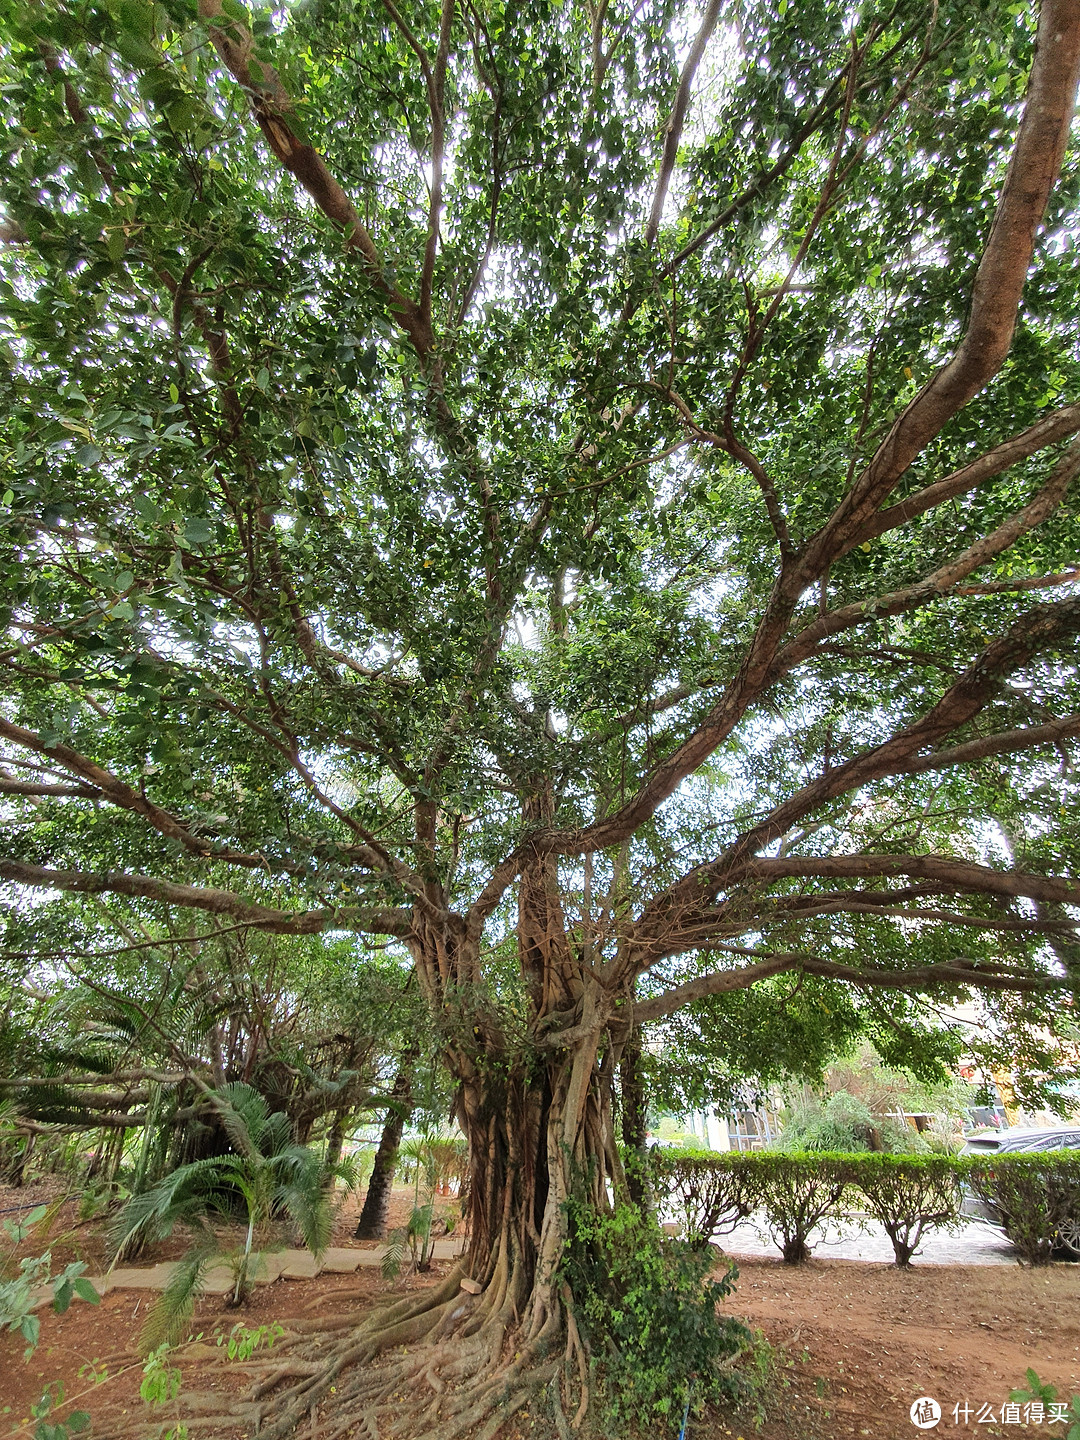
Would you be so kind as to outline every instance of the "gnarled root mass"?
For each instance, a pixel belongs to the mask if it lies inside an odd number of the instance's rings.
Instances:
[[[331,1317],[294,1327],[262,1360],[244,1366],[250,1387],[224,1412],[218,1395],[210,1406],[210,1396],[189,1395],[184,1422],[192,1431],[247,1425],[258,1440],[284,1440],[298,1433],[306,1440],[333,1440],[347,1436],[375,1440],[407,1440],[415,1435],[440,1440],[492,1440],[509,1417],[540,1398],[554,1412],[556,1431],[567,1438],[579,1428],[589,1405],[587,1358],[569,1305],[570,1291],[537,1284],[529,1292],[523,1266],[509,1261],[503,1248],[480,1295],[461,1289],[462,1267],[457,1265],[435,1289],[381,1307],[361,1321]]]
[[[190,1396],[185,1421],[191,1431],[246,1425],[257,1440],[285,1440],[298,1433],[306,1440],[333,1440],[346,1436],[377,1440],[491,1440],[510,1417],[541,1396],[560,1437],[568,1437],[582,1425],[589,1404],[588,1363],[573,1313],[571,1293],[560,1273],[566,1233],[565,1210],[574,1174],[584,1202],[602,1211],[609,1205],[608,1188],[624,1189],[610,1118],[611,1054],[597,1064],[600,1021],[569,1058],[542,1067],[480,1073],[462,1084],[461,1115],[470,1138],[468,1206],[469,1257],[431,1291],[383,1306],[358,1322],[348,1315],[295,1325],[266,1358],[244,1367],[251,1384],[224,1415],[220,1399]],[[467,1273],[478,1285],[460,1285]]]

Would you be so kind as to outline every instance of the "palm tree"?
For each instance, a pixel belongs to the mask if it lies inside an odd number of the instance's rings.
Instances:
[[[179,1338],[188,1323],[208,1266],[224,1258],[232,1263],[236,1279],[229,1303],[239,1306],[250,1292],[260,1252],[254,1248],[256,1238],[276,1215],[288,1214],[306,1247],[319,1256],[330,1239],[331,1207],[324,1185],[324,1165],[318,1153],[294,1142],[290,1120],[283,1112],[271,1112],[264,1098],[248,1084],[234,1081],[207,1093],[231,1142],[233,1153],[201,1159],[179,1167],[143,1193],[132,1197],[117,1218],[112,1235],[116,1260],[143,1244],[167,1236],[181,1223],[195,1233],[195,1243],[177,1267],[143,1329],[140,1342],[148,1349]],[[233,1249],[224,1247],[208,1221],[211,1214],[233,1217],[242,1205],[248,1225],[243,1246]]]

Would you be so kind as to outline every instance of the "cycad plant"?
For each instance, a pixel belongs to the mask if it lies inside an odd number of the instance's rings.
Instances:
[[[318,1256],[327,1248],[331,1229],[331,1207],[323,1185],[323,1163],[317,1152],[294,1142],[290,1121],[283,1112],[270,1113],[265,1099],[247,1083],[229,1083],[208,1094],[232,1145],[232,1153],[198,1160],[181,1166],[140,1195],[132,1196],[118,1217],[112,1235],[117,1260],[141,1244],[168,1236],[179,1223],[194,1232],[195,1243],[178,1265],[142,1332],[141,1341],[147,1349],[179,1338],[186,1327],[209,1266],[226,1259],[236,1273],[230,1303],[239,1306],[250,1293],[261,1252],[254,1247],[273,1217],[284,1214],[292,1220],[304,1245]],[[224,1247],[209,1221],[213,1214],[232,1219],[242,1206],[248,1225],[242,1247]]]
[[[436,1134],[427,1138],[427,1150],[434,1164],[436,1194],[450,1195],[452,1186],[462,1184],[467,1173],[468,1157],[467,1139],[461,1134]]]
[[[427,1271],[430,1266],[432,1224],[434,1213],[437,1165],[428,1136],[418,1136],[404,1142],[399,1152],[402,1159],[411,1170],[414,1184],[413,1208],[407,1225],[390,1232],[382,1264],[384,1278],[393,1279],[401,1272],[406,1245],[411,1249],[413,1266],[417,1271]],[[421,1188],[428,1198],[421,1203]]]

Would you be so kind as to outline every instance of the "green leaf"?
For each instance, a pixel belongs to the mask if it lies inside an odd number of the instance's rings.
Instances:
[[[161,518],[161,509],[147,496],[136,492],[132,497],[132,505],[142,518],[148,521],[155,522]]]
[[[184,535],[190,545],[203,545],[213,537],[214,527],[211,521],[198,517],[190,517],[185,520]]]

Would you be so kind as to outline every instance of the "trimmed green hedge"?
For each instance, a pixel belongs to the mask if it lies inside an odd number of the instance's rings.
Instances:
[[[760,1184],[752,1166],[714,1162],[727,1160],[727,1156],[698,1152],[687,1153],[656,1148],[650,1152],[650,1173],[657,1193],[665,1193],[676,1201],[682,1215],[685,1237],[705,1244],[715,1236],[728,1233],[740,1221],[750,1216],[760,1205]]]
[[[1032,1265],[1048,1264],[1056,1245],[1062,1245],[1080,1256],[1080,1151],[1059,1151],[976,1158],[969,1162],[968,1182],[978,1196],[1002,1212],[1005,1232],[1025,1260]]]
[[[810,1240],[825,1222],[857,1211],[878,1219],[891,1239],[897,1265],[907,1266],[929,1230],[958,1226],[965,1186],[1001,1212],[1006,1233],[1029,1264],[1046,1263],[1059,1245],[1080,1255],[1080,1151],[1005,1154],[991,1157],[868,1153],[674,1152],[656,1148],[649,1155],[655,1196],[666,1196],[681,1211],[687,1238],[703,1245],[754,1213],[763,1212],[787,1263],[799,1263],[811,1255]]]
[[[954,1157],[940,1155],[910,1156],[874,1153],[859,1157],[853,1181],[861,1196],[866,1211],[882,1224],[892,1243],[896,1265],[908,1266],[924,1234],[931,1229],[955,1226],[959,1221],[962,1166]]]

